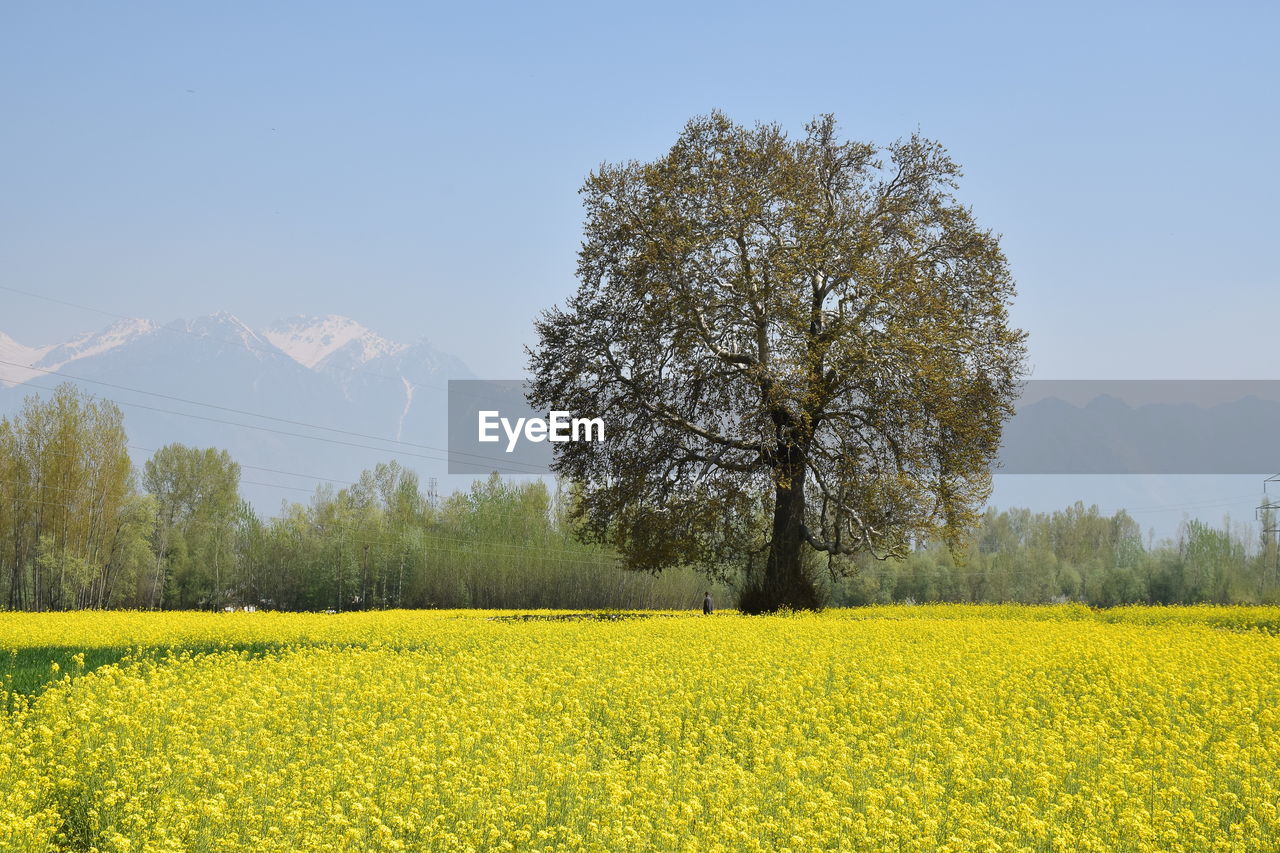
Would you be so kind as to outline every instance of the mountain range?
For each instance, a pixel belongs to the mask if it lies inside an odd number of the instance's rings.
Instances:
[[[294,316],[255,330],[227,312],[159,325],[146,319],[122,319],[101,330],[48,346],[31,346],[0,330],[0,416],[18,411],[26,394],[43,393],[62,381],[75,381],[88,392],[120,403],[136,461],[142,463],[154,449],[170,442],[226,448],[243,466],[244,493],[262,512],[275,513],[282,500],[301,500],[328,478],[340,485],[379,462],[395,458],[427,479],[438,476],[445,491],[468,484],[470,477],[446,477],[447,380],[475,378],[463,361],[420,340],[409,344],[390,340],[344,316]],[[1078,383],[1074,391],[1045,382],[1005,426],[999,473],[1104,475],[1105,493],[1075,495],[1089,502],[1116,505],[1194,503],[1224,489],[1255,491],[1262,476],[1280,470],[1272,438],[1280,428],[1280,383],[1259,383],[1235,389],[1215,405],[1193,405],[1167,396],[1154,403],[1123,383]],[[1040,510],[1060,506],[1062,485],[1053,478],[1007,478],[996,489]],[[1129,489],[1122,474],[1216,474],[1228,486],[1209,488],[1211,481],[1182,478],[1182,485]]]
[[[347,482],[377,462],[397,458],[426,478],[445,471],[447,380],[474,377],[463,361],[420,340],[409,344],[389,340],[349,318],[337,316],[294,316],[255,330],[227,312],[159,325],[146,319],[122,319],[101,330],[48,346],[29,346],[0,331],[0,414],[15,413],[28,393],[45,393],[59,382],[74,381],[91,394],[120,403],[136,461],[142,462],[152,450],[170,442],[226,448],[243,466],[244,494],[260,509],[273,512],[282,499],[301,500],[324,478]]]

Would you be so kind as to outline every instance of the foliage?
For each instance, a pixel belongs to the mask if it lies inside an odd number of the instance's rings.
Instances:
[[[915,136],[884,147],[838,140],[833,117],[819,117],[794,141],[775,124],[744,128],[717,113],[690,121],[670,152],[654,162],[604,165],[584,183],[585,235],[578,266],[579,288],[564,308],[552,308],[536,324],[541,343],[531,355],[531,403],[601,417],[610,425],[609,441],[558,444],[555,471],[583,487],[577,517],[589,539],[614,545],[630,568],[655,571],[687,563],[712,568],[763,550],[764,568],[743,590],[743,605],[755,611],[816,606],[819,600],[803,553],[809,548],[827,555],[830,570],[841,571],[852,554],[904,555],[916,538],[962,540],[989,490],[989,468],[1022,371],[1024,333],[1008,325],[1007,308],[1015,289],[998,241],[952,196],[960,170],[937,143]]]
[[[115,404],[95,400],[69,384],[62,384],[46,402],[34,396],[27,397],[18,416],[0,419],[0,587],[6,607],[40,609],[108,606],[117,600],[137,569],[136,554],[137,521],[147,511],[135,502],[133,476],[121,414]]]
[[[239,467],[225,450],[189,447],[176,443],[163,446],[145,463],[143,480],[146,490],[155,500],[157,511],[154,548],[156,557],[150,592],[149,606],[162,607],[167,597],[175,597],[188,606],[215,608],[233,599],[234,590],[230,569],[235,516],[239,503]]]
[[[346,489],[319,488],[310,503],[288,505],[278,519],[260,519],[239,495],[239,466],[225,450],[166,444],[145,462],[139,493],[118,409],[65,384],[47,402],[31,396],[18,418],[0,420],[0,608],[37,610],[120,607],[209,610],[243,606],[289,609],[343,610],[397,607],[628,607],[693,606],[705,585],[688,569],[658,580],[619,572],[613,553],[572,539],[562,498],[540,482],[513,485],[492,477],[434,507],[423,496],[416,475],[394,462],[379,464]]]
[[[710,565],[704,550],[658,575],[622,571],[617,553],[605,545],[580,542],[573,534],[575,509],[587,500],[581,487],[551,490],[541,481],[514,483],[491,477],[436,504],[423,496],[416,475],[393,461],[376,465],[347,488],[321,487],[307,504],[287,505],[278,518],[260,519],[238,495],[239,467],[224,450],[167,445],[146,462],[141,482],[131,473],[119,411],[65,386],[46,402],[32,397],[20,417],[0,421],[0,608],[41,610],[86,608],[209,609],[243,606],[287,610],[350,610],[446,607],[549,608],[685,608],[699,605],[706,583],[697,572],[715,568],[714,600],[722,604],[759,581],[768,561],[758,533],[769,517],[766,503],[723,522],[754,544],[744,555],[728,550]],[[810,550],[800,564],[817,600],[844,605],[898,602],[1084,602],[1091,605],[1280,602],[1275,541],[1250,542],[1242,528],[1188,521],[1174,542],[1144,543],[1138,524],[1123,511],[1107,517],[1080,503],[1049,515],[1021,509],[985,513],[965,550],[957,555],[946,541],[921,541],[903,557],[877,560],[867,553],[849,558],[833,573]]]
[[[987,510],[961,563],[941,544],[926,544],[903,559],[881,562],[862,560],[857,576],[829,581],[829,594],[834,603],[846,605],[898,602],[1018,602],[1026,604],[1076,600],[1099,608],[1129,604],[1280,603],[1280,577],[1277,572],[1274,547],[1250,548],[1245,532],[1228,521],[1220,529],[1194,519],[1185,522],[1174,540],[1145,545],[1137,522],[1122,510],[1109,517],[1079,502],[1063,511],[1036,514],[1027,509]]]
[[[1077,606],[1036,608],[935,606],[877,608],[782,617],[674,616],[612,621],[494,621],[481,613],[0,615],[0,647],[55,629],[92,643],[179,642],[217,636],[229,646],[275,639],[276,651],[144,656],[74,678],[61,673],[41,696],[0,720],[0,848],[13,851],[210,849],[311,850],[925,850],[1242,851],[1273,849],[1280,834],[1280,647],[1272,634],[1211,628],[1230,608],[1126,608],[1098,614]],[[1256,609],[1240,611],[1239,626],[1265,617]]]
[[[560,499],[540,481],[512,484],[493,476],[447,498],[438,508],[422,498],[415,475],[393,462],[379,465],[348,490],[319,490],[309,506],[291,505],[282,518],[254,527],[254,539],[242,548],[242,558],[254,580],[246,588],[245,600],[269,608],[336,611],[409,607],[563,607],[574,608],[691,606],[701,601],[702,582],[688,569],[660,579],[623,573],[608,550],[575,541],[564,522]]]

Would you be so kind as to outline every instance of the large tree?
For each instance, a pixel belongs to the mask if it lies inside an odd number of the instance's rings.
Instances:
[[[535,323],[541,342],[531,353],[531,403],[606,418],[607,441],[558,444],[555,470],[578,484],[577,517],[585,536],[617,546],[629,567],[654,571],[678,564],[720,565],[735,558],[760,569],[749,573],[740,604],[749,611],[815,607],[820,602],[805,550],[820,552],[837,572],[858,551],[882,557],[904,553],[914,539],[939,536],[957,544],[990,490],[990,470],[1023,370],[1025,333],[1011,326],[1006,311],[1016,289],[998,241],[952,196],[961,171],[938,143],[916,136],[882,147],[839,140],[833,117],[816,118],[796,140],[773,124],[745,128],[716,113],[690,121],[669,153],[652,163],[605,164],[589,176],[582,190],[586,214],[577,293]]]

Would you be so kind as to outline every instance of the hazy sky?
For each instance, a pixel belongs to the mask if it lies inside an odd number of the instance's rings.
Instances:
[[[960,196],[1003,240],[1021,289],[1014,316],[1029,332],[1037,378],[1275,378],[1278,114],[1275,4],[968,4],[548,4],[90,3],[8,2],[0,13],[0,283],[157,321],[227,309],[254,325],[295,313],[341,313],[399,340],[425,337],[469,362],[482,378],[519,374],[534,313],[570,294],[582,216],[576,189],[599,162],[657,157],[691,116],[719,107],[739,122],[777,121],[796,132],[817,112],[834,112],[848,137],[884,142],[918,130],[941,141],[967,170]],[[32,345],[104,325],[104,317],[0,291],[0,328]]]

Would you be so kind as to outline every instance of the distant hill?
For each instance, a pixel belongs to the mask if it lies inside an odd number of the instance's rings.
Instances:
[[[132,445],[153,449],[171,441],[226,448],[243,464],[345,480],[354,479],[362,469],[394,457],[428,477],[444,472],[447,379],[474,377],[462,361],[422,340],[407,344],[388,340],[348,318],[297,316],[280,321],[263,330],[253,330],[229,313],[159,324],[143,319],[118,321],[102,330],[50,346],[29,346],[0,331],[0,370],[0,415],[16,412],[24,396],[70,379],[47,371],[78,377],[86,392],[120,401]],[[245,494],[263,511],[274,514],[283,499],[305,501],[316,480],[245,468]],[[308,424],[433,447],[410,447],[298,425]],[[223,411],[132,391],[127,388],[226,407]],[[255,417],[246,412],[299,422],[295,424]],[[141,463],[150,453],[134,449],[134,459]],[[310,440],[282,433],[297,433],[331,440]],[[253,483],[288,485],[290,490]]]
[[[279,473],[282,470],[347,481],[378,462],[395,458],[427,477],[438,476],[444,492],[467,484],[469,477],[446,477],[447,380],[476,378],[461,360],[422,341],[410,343],[391,341],[346,316],[291,316],[256,331],[226,312],[162,325],[143,319],[123,320],[56,345],[33,346],[15,339],[15,330],[0,331],[0,414],[11,414],[21,406],[22,397],[65,380],[50,370],[88,380],[80,383],[89,393],[121,401],[131,442],[139,448],[156,448],[170,441],[227,448],[243,466],[244,493],[263,513],[276,514],[282,500],[306,501],[319,480]],[[1215,498],[1236,496],[1236,518],[1252,516],[1251,499],[1244,493],[1261,492],[1254,478],[1280,472],[1280,383],[1030,382],[1025,404],[1007,424],[997,474],[1220,474],[1219,478],[999,478],[993,501],[1051,511],[1078,499],[1104,506],[1183,505],[1214,519],[1227,508]],[[1183,514],[1180,508],[1139,518],[1162,534]],[[131,392],[128,388],[220,405],[232,412]],[[311,424],[360,435],[325,432],[301,424]],[[134,457],[140,463],[150,455],[135,448]],[[299,422],[269,421],[246,412]],[[1179,402],[1171,390],[1199,402]],[[395,439],[421,447],[368,439]]]
[[[1016,415],[1005,425],[999,472],[1013,474],[1137,474],[1268,475],[1280,470],[1280,401],[1248,394],[1238,399],[1208,405],[1189,402],[1148,402],[1132,405],[1108,393],[1099,393],[1081,405],[1050,396],[1019,407]],[[1274,383],[1258,383],[1258,390],[1267,392]],[[1093,383],[1104,391],[1108,382]]]

